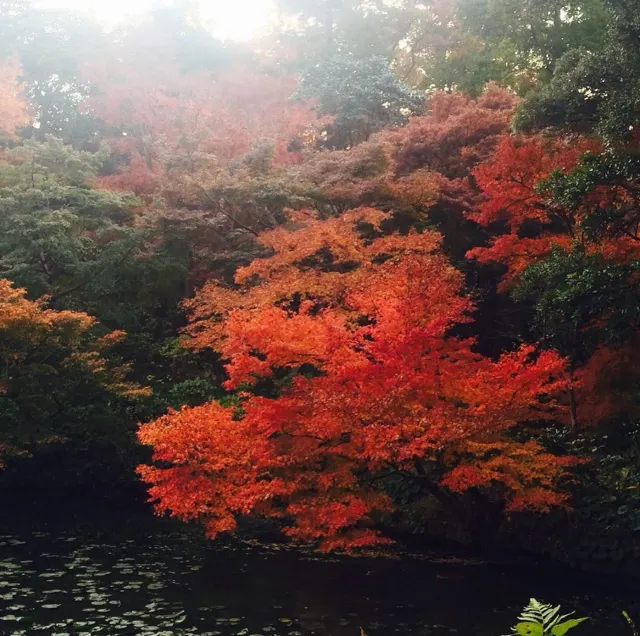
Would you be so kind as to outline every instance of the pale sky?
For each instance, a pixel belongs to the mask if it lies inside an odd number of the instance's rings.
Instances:
[[[215,35],[219,37],[240,40],[246,40],[259,33],[266,28],[273,13],[273,0],[199,0],[203,20],[210,25]],[[91,12],[107,26],[112,27],[125,17],[145,12],[154,4],[154,0],[35,0],[34,5],[44,8],[63,8]]]

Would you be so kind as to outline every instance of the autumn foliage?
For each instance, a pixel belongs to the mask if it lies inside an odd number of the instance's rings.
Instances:
[[[367,141],[349,150],[311,155],[295,174],[303,183],[307,182],[338,210],[362,205],[397,206],[405,210],[421,211],[437,202],[447,206],[451,216],[462,210],[470,210],[478,201],[478,192],[469,186],[468,178],[474,168],[483,161],[490,159],[495,148],[508,129],[516,99],[512,93],[490,84],[476,100],[459,93],[436,92],[430,97],[426,114],[411,118],[405,127],[378,132]]]
[[[596,141],[585,140],[569,143],[559,139],[545,140],[536,138],[526,139],[504,136],[500,141],[494,155],[475,169],[473,174],[484,195],[484,201],[468,216],[483,226],[499,223],[505,224],[509,231],[495,238],[489,247],[477,247],[469,251],[468,256],[481,262],[500,261],[509,267],[502,283],[504,289],[515,282],[518,276],[528,265],[549,255],[553,247],[570,250],[574,241],[582,239],[579,235],[580,213],[545,205],[544,194],[536,190],[537,183],[557,170],[566,172],[575,168],[582,154],[589,151],[600,151],[600,146]],[[533,235],[522,234],[526,226],[533,229]]]
[[[238,270],[233,288],[212,281],[189,303],[191,347],[215,349],[227,360],[227,389],[241,388],[241,402],[231,408],[215,403],[174,411],[140,428],[140,441],[153,446],[156,465],[139,468],[158,509],[182,518],[203,520],[210,536],[235,529],[237,516],[254,513],[286,520],[286,534],[298,540],[319,540],[325,549],[362,546],[384,541],[373,526],[377,515],[392,508],[390,497],[375,487],[376,477],[390,472],[424,483],[426,487],[457,492],[497,485],[509,510],[544,510],[567,500],[557,487],[572,459],[555,457],[536,442],[518,443],[509,434],[519,424],[553,418],[558,406],[553,398],[565,385],[564,362],[557,354],[525,346],[494,361],[473,352],[474,340],[454,337],[452,329],[471,320],[472,303],[463,294],[461,274],[448,264],[440,249],[440,237],[432,232],[385,236],[378,230],[386,215],[375,209],[361,208],[325,221],[303,211],[293,215],[292,225],[261,234],[259,241],[273,253]],[[439,466],[440,479],[429,483],[426,466]]]
[[[239,63],[230,69],[212,70],[185,70],[160,33],[144,25],[124,36],[112,51],[86,63],[84,72],[94,86],[94,95],[84,109],[108,124],[108,144],[122,159],[119,172],[101,179],[102,186],[119,190],[131,190],[141,195],[164,195],[172,203],[177,192],[184,198],[189,190],[188,182],[226,170],[230,162],[245,155],[259,142],[267,140],[273,145],[273,160],[276,165],[289,165],[301,162],[300,150],[314,139],[318,119],[308,104],[293,103],[290,99],[298,84],[295,77],[275,74]],[[293,139],[299,140],[297,146],[290,145]]]
[[[0,378],[0,412],[7,426],[0,439],[0,461],[8,456],[32,452],[35,447],[48,443],[64,441],[68,431],[59,418],[46,415],[52,404],[63,418],[72,419],[66,409],[70,408],[69,400],[77,399],[77,392],[84,393],[90,398],[99,394],[108,394],[111,398],[147,395],[149,390],[127,380],[128,366],[113,364],[108,355],[110,348],[125,336],[122,332],[112,331],[100,337],[91,332],[97,323],[94,318],[83,312],[53,310],[47,307],[47,297],[33,301],[26,298],[26,290],[14,287],[9,280],[0,279],[0,360],[2,371]],[[9,425],[18,414],[22,425],[14,427]]]
[[[638,256],[637,192],[634,183],[609,176],[609,181],[586,176],[590,165],[583,162],[585,157],[594,164],[609,161],[600,141],[590,138],[565,139],[559,138],[504,136],[500,141],[493,156],[475,168],[472,174],[482,192],[482,202],[466,216],[492,231],[489,245],[473,247],[466,256],[480,263],[500,262],[506,268],[498,289],[505,293],[517,289],[532,266],[548,262],[554,253],[558,259],[579,255],[602,267],[617,267],[634,262]],[[568,423],[575,429],[582,425],[594,426],[610,418],[635,411],[628,389],[617,393],[613,388],[626,373],[628,380],[638,377],[635,365],[630,363],[628,342],[602,343],[588,352],[584,346],[588,330],[606,323],[612,313],[607,306],[585,312],[583,318],[574,318],[573,334],[564,339],[564,352],[571,360],[571,385],[565,401],[570,407]],[[580,294],[579,275],[585,276],[586,260],[584,265],[571,275],[577,287],[564,295]],[[574,171],[577,176],[570,189],[561,191],[553,184],[564,183]],[[547,311],[547,332],[553,332],[552,306]],[[582,291],[586,299],[608,291]],[[571,320],[568,307],[565,316],[558,316],[558,322]],[[634,287],[635,274],[630,273],[626,283]],[[570,288],[571,278],[562,283]]]
[[[154,455],[139,471],[159,512],[202,521],[211,537],[235,530],[241,517],[270,517],[293,539],[346,550],[385,542],[385,529],[399,521],[430,529],[412,516],[419,507],[472,535],[493,539],[515,519],[581,502],[574,475],[590,473],[581,456],[600,430],[637,420],[640,370],[635,357],[640,329],[640,169],[634,108],[615,111],[626,132],[617,140],[585,124],[540,132],[528,115],[569,115],[575,96],[548,103],[563,51],[586,37],[581,10],[550,22],[548,8],[527,7],[522,21],[506,4],[442,1],[424,4],[383,2],[371,12],[363,3],[329,3],[329,18],[306,2],[283,3],[283,25],[292,17],[298,31],[248,45],[216,41],[187,4],[161,6],[112,33],[25,13],[21,29],[3,28],[5,57],[0,67],[0,331],[2,456],[32,454],[41,445],[65,440],[83,451],[108,439],[115,456],[130,445],[129,467],[139,462],[139,439]],[[590,104],[597,119],[609,96],[590,88]],[[23,50],[31,36],[38,54]],[[301,32],[306,49],[295,48]]]
[[[0,138],[5,137],[12,138],[19,127],[24,126],[30,121],[26,111],[26,105],[22,95],[23,85],[19,82],[20,70],[20,65],[15,59],[11,59],[0,60]]]
[[[622,3],[606,0],[566,5],[508,0],[344,1],[280,0],[272,34],[247,42],[217,39],[193,2],[160,3],[111,29],[73,11],[33,10],[23,1],[0,4],[0,454],[4,481],[29,472],[65,486],[128,483],[137,469],[158,512],[202,522],[211,538],[263,517],[291,538],[330,550],[372,546],[405,531],[494,547],[499,543],[554,552],[570,549],[632,554],[640,525],[637,439],[640,432],[640,196],[638,20]]]

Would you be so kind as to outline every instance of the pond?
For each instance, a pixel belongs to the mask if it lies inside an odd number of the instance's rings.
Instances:
[[[541,568],[493,565],[441,556],[407,555],[400,558],[328,556],[292,550],[280,545],[205,541],[178,524],[167,523],[146,513],[115,507],[90,510],[80,504],[72,510],[47,511],[38,506],[18,513],[4,507],[0,541],[0,635],[135,634],[221,636],[360,636],[360,627],[370,636],[467,634],[477,636],[506,634],[514,617],[530,596],[562,604],[564,609],[595,617],[590,626],[573,632],[578,634],[630,635],[619,614],[622,608],[640,617],[640,587],[634,583]]]

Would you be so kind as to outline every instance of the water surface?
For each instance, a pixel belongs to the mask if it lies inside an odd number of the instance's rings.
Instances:
[[[640,586],[609,577],[585,576],[558,569],[492,565],[442,556],[406,555],[400,558],[327,556],[292,550],[276,544],[259,545],[208,542],[181,527],[145,514],[113,508],[87,511],[82,506],[53,515],[36,507],[18,516],[6,513],[0,528],[0,634],[17,636],[35,634],[58,635],[83,634],[179,636],[192,633],[201,636],[360,636],[361,626],[369,636],[471,635],[476,636],[507,634],[511,621],[530,596],[560,604],[567,610],[592,616],[591,626],[576,630],[573,634],[617,636],[630,633],[619,615],[622,608],[640,617]]]

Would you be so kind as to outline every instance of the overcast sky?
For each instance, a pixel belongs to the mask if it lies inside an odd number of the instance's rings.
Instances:
[[[202,17],[210,23],[215,34],[220,37],[240,40],[247,39],[258,33],[267,26],[272,8],[272,0],[200,0]],[[107,25],[112,26],[126,16],[147,11],[153,4],[154,0],[36,0],[35,5],[40,7],[55,8],[66,8],[90,12]]]

